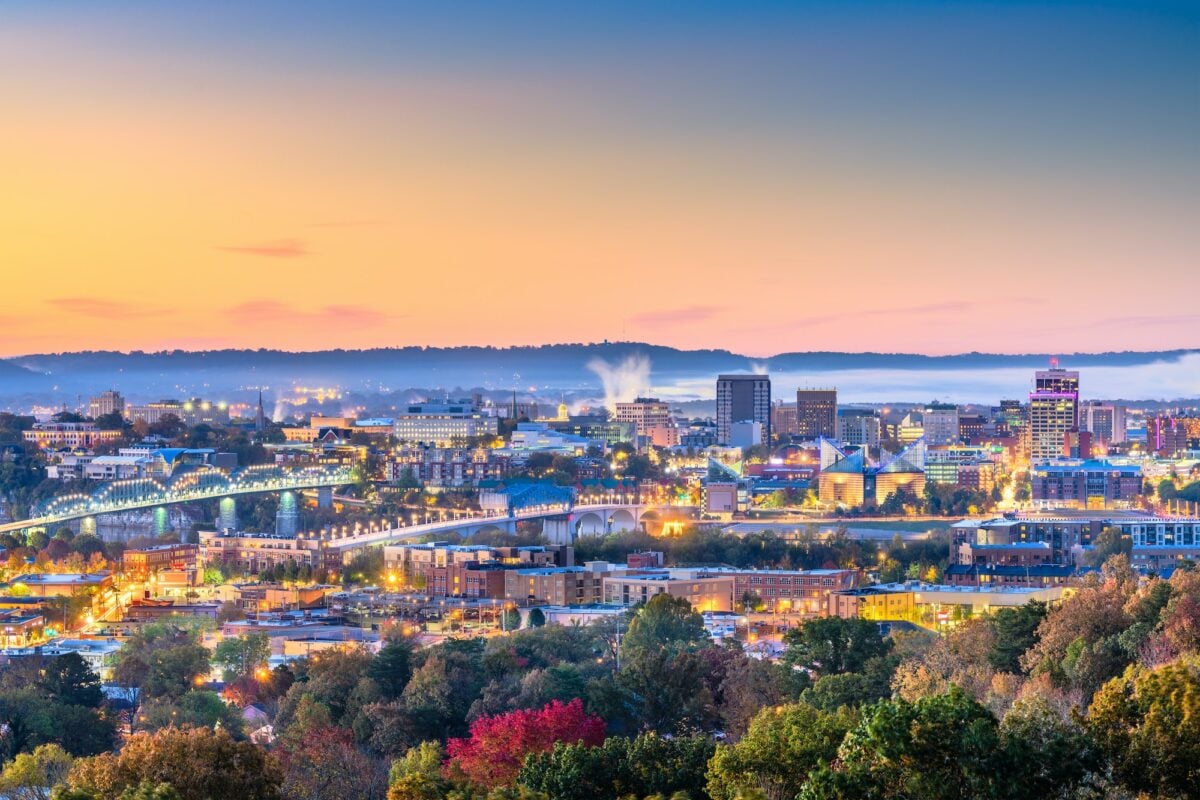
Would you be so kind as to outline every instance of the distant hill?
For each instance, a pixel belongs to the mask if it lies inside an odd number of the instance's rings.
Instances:
[[[817,382],[830,373],[891,370],[914,374],[932,371],[1029,370],[1049,364],[1050,354],[1013,355],[978,353],[940,356],[900,353],[793,352],[760,359],[724,350],[684,350],[637,342],[559,344],[536,347],[391,348],[305,352],[268,350],[172,351],[148,353],[100,351],[20,356],[0,363],[0,398],[52,392],[56,401],[69,401],[112,385],[133,398],[179,397],[186,394],[216,396],[249,391],[261,386],[279,389],[295,385],[336,385],[357,393],[386,393],[412,387],[451,389],[474,386],[495,390],[536,387],[546,391],[599,388],[601,380],[587,365],[597,358],[615,366],[630,358],[648,359],[655,386],[688,382],[706,385],[719,373],[764,370],[780,374],[809,376]],[[1056,354],[1070,368],[1133,367],[1172,362],[1199,351],[1175,351]],[[903,394],[880,399],[914,399],[934,396],[939,380],[930,388],[905,386]]]

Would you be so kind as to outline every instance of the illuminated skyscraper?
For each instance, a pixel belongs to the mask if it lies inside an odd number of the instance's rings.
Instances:
[[[1079,426],[1079,372],[1062,369],[1055,364],[1051,369],[1035,373],[1035,389],[1030,395],[1029,419],[1030,423],[1030,456],[1033,463],[1062,457],[1067,433]]]
[[[821,437],[832,439],[837,438],[837,411],[838,405],[836,389],[797,389],[796,434],[806,440],[814,440]]]

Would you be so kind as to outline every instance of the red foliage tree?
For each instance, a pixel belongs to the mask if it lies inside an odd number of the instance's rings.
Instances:
[[[565,705],[557,699],[541,709],[519,710],[500,715],[480,717],[471,724],[469,739],[449,739],[447,747],[447,771],[453,777],[463,776],[473,784],[489,788],[511,784],[522,766],[527,755],[551,750],[556,742],[577,743],[598,746],[604,742],[605,724],[601,718],[585,713],[581,699],[575,698]]]

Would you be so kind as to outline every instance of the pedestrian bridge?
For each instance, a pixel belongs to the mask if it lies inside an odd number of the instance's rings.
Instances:
[[[210,466],[201,466],[168,478],[138,478],[108,482],[90,494],[78,493],[54,497],[34,509],[31,518],[0,524],[0,532],[49,526],[89,517],[198,501],[213,500],[242,495],[328,488],[353,483],[351,468],[340,466],[321,466],[297,468],[269,464],[244,467],[229,473]]]

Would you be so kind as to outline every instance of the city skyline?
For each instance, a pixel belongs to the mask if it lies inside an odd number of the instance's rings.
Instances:
[[[1172,286],[1189,278],[1200,250],[1193,219],[1200,202],[1198,10],[1176,3],[945,5],[917,1],[883,6],[761,3],[734,9],[629,5],[619,13],[536,4],[457,15],[434,9],[323,4],[20,3],[0,11],[0,87],[7,104],[0,254],[9,290],[0,301],[0,355],[91,349],[325,348],[639,340],[686,348],[722,347],[754,356],[790,351],[1015,352],[1137,350],[1200,346],[1200,317]]]

